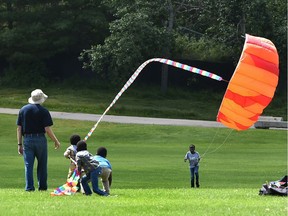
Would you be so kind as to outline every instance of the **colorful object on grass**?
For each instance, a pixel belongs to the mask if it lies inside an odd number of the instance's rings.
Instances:
[[[67,178],[67,182],[63,185],[55,189],[50,195],[53,196],[72,195],[74,195],[77,191],[80,188],[77,185],[79,181],[80,177],[79,173],[77,169],[75,169],[72,175],[68,180]]]
[[[249,128],[257,121],[259,116],[272,99],[278,82],[278,65],[279,63],[277,51],[273,43],[267,39],[246,34],[246,38],[242,54],[235,71],[229,83],[227,90],[225,94],[217,116],[217,121],[232,129],[240,130],[244,130]],[[141,64],[118,93],[112,102],[100,117],[84,139],[86,141],[92,134],[105,115],[137,77],[144,67],[151,62],[158,62],[169,65],[220,81],[226,81],[221,77],[212,73],[174,61],[168,59],[158,58],[154,58],[148,60]]]
[[[226,126],[238,130],[245,130],[251,127],[256,122],[263,111],[271,101],[274,95],[278,81],[279,70],[278,68],[279,62],[277,50],[273,43],[269,40],[265,38],[257,37],[246,34],[246,38],[242,53],[234,74],[230,80],[225,94],[221,103],[217,117],[217,121],[220,122]]]

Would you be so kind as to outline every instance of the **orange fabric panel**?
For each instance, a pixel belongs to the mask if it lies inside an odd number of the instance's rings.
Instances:
[[[248,107],[255,106],[259,107],[259,109],[263,109],[270,103],[271,99],[271,98],[261,95],[248,97],[244,96],[234,93],[229,90],[226,93],[226,97],[222,100],[228,99],[232,100],[235,103],[244,108],[248,109]],[[256,110],[256,107],[255,108]]]
[[[236,85],[252,90],[258,93],[258,94],[262,94],[268,97],[273,97],[274,93],[275,87],[262,82],[246,76],[238,73],[234,77],[233,84]],[[241,92],[241,89],[240,89],[237,91],[236,89],[236,93],[241,94],[245,92]],[[229,85],[228,88],[229,90]]]
[[[238,75],[241,74],[254,80],[258,80],[260,82],[264,82],[262,83],[267,84],[273,86],[277,85],[278,81],[278,76],[274,74],[262,69],[263,68],[256,67],[252,65],[245,63],[243,63],[236,69],[240,72],[236,74]]]
[[[228,127],[228,128],[237,129],[235,130],[240,130],[234,122],[229,122],[222,120],[224,119],[219,119],[221,120],[217,120],[220,122],[224,125]]]
[[[279,59],[276,48],[270,40],[264,38],[247,35],[241,56],[235,71],[229,83],[218,112],[217,120],[228,127],[238,130],[244,130],[249,128],[257,121],[259,116],[271,101],[274,95],[278,80],[279,71],[278,67],[279,63]]]
[[[244,108],[248,111],[254,112],[254,114],[258,114],[260,115],[263,111],[266,106],[264,106],[258,103],[255,103],[249,106],[247,106]]]
[[[245,122],[244,118],[245,119],[250,118],[255,116],[255,112],[253,110],[251,111],[244,108],[240,106],[236,103],[233,101],[228,99],[224,99],[225,101],[225,106],[222,107],[222,113],[227,116],[229,116],[231,120],[235,121],[239,120],[239,122],[241,121]],[[228,111],[230,115],[226,115],[226,114]],[[234,117],[237,116],[237,118]]]
[[[278,65],[279,61],[279,58],[276,47],[275,46],[271,41],[265,38],[257,37],[250,35],[246,34],[246,40],[244,45],[244,49],[246,53],[254,54],[254,56],[256,52],[256,56],[261,56],[261,58]]]
[[[243,96],[251,97],[259,95],[259,93],[253,90],[249,89],[248,89],[245,87],[244,87],[230,83],[229,86],[229,90],[233,92],[241,92]]]
[[[253,65],[258,68],[260,68],[266,71],[267,72],[271,73],[278,77],[279,73],[278,66],[275,64],[267,61],[254,55],[249,54],[249,55],[246,54],[240,61],[244,63],[245,62],[246,64]]]
[[[229,118],[227,118],[224,120],[224,118],[218,119],[219,122],[219,120],[223,122],[224,121],[228,123],[231,124],[233,124],[235,128],[234,129],[240,130],[237,128],[237,124],[241,125],[246,128],[249,128],[253,122],[254,121],[247,119],[249,118],[244,118],[240,116],[235,114],[235,113],[230,110],[223,108],[221,111],[222,115],[226,116],[225,117],[229,116]],[[234,119],[236,120],[233,120]]]
[[[269,62],[276,64],[276,62],[279,62],[278,54],[275,54],[275,52],[268,50],[263,50],[263,47],[261,47],[253,45],[248,45],[246,50],[244,51],[248,54],[251,54],[257,56],[261,56],[261,58]]]

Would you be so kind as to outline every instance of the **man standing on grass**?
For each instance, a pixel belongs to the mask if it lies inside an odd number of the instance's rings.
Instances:
[[[49,111],[45,108],[40,105],[48,98],[39,88],[31,92],[31,96],[28,100],[29,104],[25,105],[20,109],[17,121],[17,129],[18,151],[19,154],[24,156],[25,172],[25,179],[26,183],[25,190],[28,191],[35,191],[33,175],[33,170],[35,158],[37,159],[38,163],[37,168],[38,190],[41,191],[46,191],[48,186],[47,185],[47,162],[48,158],[47,141],[45,133],[54,141],[56,150],[60,147],[60,143],[56,137],[54,133],[50,127],[53,125],[53,122]],[[24,142],[22,143],[22,137]]]
[[[195,150],[195,145],[191,144],[189,147],[189,151],[186,154],[184,158],[184,162],[189,161],[189,165],[191,177],[191,187],[194,188],[194,176],[196,176],[196,186],[197,188],[200,187],[199,180],[199,170],[200,154],[196,151]]]

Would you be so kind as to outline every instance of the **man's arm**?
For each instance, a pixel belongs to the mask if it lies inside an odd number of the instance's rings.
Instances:
[[[18,124],[17,129],[17,134],[18,148],[18,153],[19,155],[23,155],[23,151],[22,138],[22,126],[19,126]]]
[[[55,144],[55,149],[58,149],[60,147],[60,143],[54,133],[52,129],[48,126],[49,127],[45,127],[45,130],[48,135]]]

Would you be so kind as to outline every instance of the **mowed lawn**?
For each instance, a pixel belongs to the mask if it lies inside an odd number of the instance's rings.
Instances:
[[[113,167],[113,182],[111,190],[112,196],[108,197],[100,197],[95,194],[89,197],[79,194],[73,196],[51,197],[50,193],[57,187],[65,183],[69,161],[63,157],[63,153],[68,145],[70,134],[77,133],[84,138],[94,123],[86,121],[60,120],[54,119],[53,129],[62,145],[60,150],[54,150],[53,144],[49,139],[49,190],[45,192],[38,192],[28,193],[24,191],[24,169],[23,158],[17,154],[16,122],[16,116],[0,114],[0,166],[1,170],[0,215],[126,215],[270,215],[287,215],[287,197],[259,196],[258,192],[264,182],[279,179],[287,173],[287,130],[264,130],[252,129],[240,132],[225,128],[211,128],[122,124],[116,124],[101,122],[94,133],[88,140],[88,150],[94,154],[98,146],[105,146],[108,150],[108,155]],[[200,180],[201,188],[191,190],[188,164],[182,160],[191,143],[196,144],[196,149],[202,156],[200,167]]]

